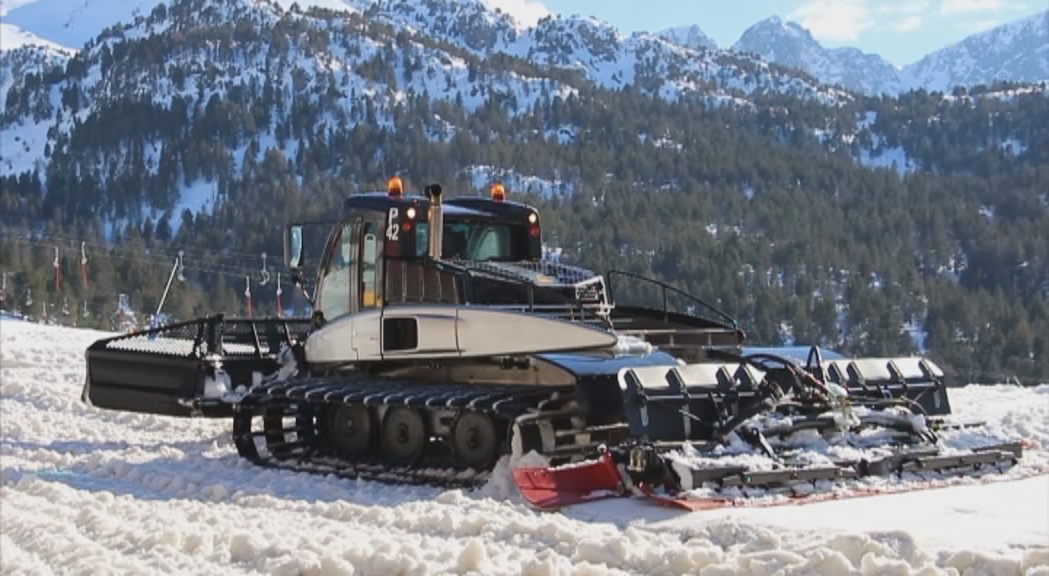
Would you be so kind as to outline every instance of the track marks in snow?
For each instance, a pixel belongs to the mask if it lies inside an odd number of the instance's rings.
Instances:
[[[1049,560],[1048,551],[1021,544],[1011,555],[927,547],[928,534],[909,524],[899,503],[899,518],[883,527],[842,532],[802,521],[820,509],[855,514],[854,508],[800,507],[767,517],[746,510],[685,515],[633,501],[618,500],[591,504],[559,514],[539,514],[523,506],[503,475],[478,492],[387,485],[258,468],[236,457],[226,422],[167,418],[102,411],[80,403],[84,348],[103,334],[3,321],[0,325],[0,412],[0,497],[3,501],[0,570],[4,573],[102,573],[442,574],[447,573],[522,574],[847,574],[1034,573]],[[952,391],[952,399],[959,408],[996,402],[997,427],[1028,430],[1033,437],[1049,438],[1049,388],[1036,390]],[[977,502],[927,500],[938,504],[920,513],[972,516],[984,513]],[[1046,401],[1046,407],[1031,407],[1032,396]],[[1032,422],[1031,414],[1048,416],[1042,422]]]

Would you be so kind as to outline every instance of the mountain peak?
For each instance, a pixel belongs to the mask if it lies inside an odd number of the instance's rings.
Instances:
[[[796,22],[784,20],[779,15],[774,15],[757,22],[744,31],[744,37],[748,34],[773,34],[777,33],[786,34],[802,40],[815,42],[810,32],[805,28]]]
[[[671,43],[681,47],[693,50],[712,49],[717,49],[717,43],[711,38],[696,24],[667,28],[656,33],[655,35],[664,39]]]
[[[755,54],[770,62],[803,71],[825,83],[841,85],[847,89],[863,93],[874,94],[882,92],[893,93],[898,91],[900,81],[897,69],[879,56],[862,52],[854,48],[827,49],[820,44],[807,29],[796,23],[782,20],[779,16],[773,16],[755,24],[746,30],[733,46],[733,50]]]
[[[1022,18],[970,36],[955,44],[929,54],[917,62],[904,68],[904,76],[912,87],[920,87],[930,90],[949,92],[956,86],[972,86],[1006,80],[1017,82],[1036,82],[1049,80],[1049,10]]]

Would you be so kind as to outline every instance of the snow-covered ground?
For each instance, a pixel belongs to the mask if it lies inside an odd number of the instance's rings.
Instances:
[[[5,574],[102,573],[446,574],[451,573],[516,574],[1049,574],[1049,388],[971,387],[951,391],[956,412],[965,417],[979,415],[1001,429],[1010,429],[1036,443],[1015,473],[1025,479],[799,506],[721,510],[686,514],[631,500],[598,501],[559,513],[537,513],[522,503],[504,473],[495,473],[490,484],[477,492],[391,486],[256,468],[238,459],[224,421],[196,421],[103,411],[85,406],[78,400],[84,377],[83,350],[101,333],[2,320],[0,324],[0,528],[0,572]]]

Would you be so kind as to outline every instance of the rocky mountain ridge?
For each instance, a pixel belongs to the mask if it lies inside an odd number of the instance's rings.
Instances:
[[[775,16],[753,24],[732,46],[722,49],[696,24],[625,36],[600,19],[551,15],[530,26],[480,0],[259,0],[263,4],[301,11],[314,8],[351,13],[362,13],[442,39],[481,55],[499,52],[527,58],[537,57],[537,63],[578,68],[606,85],[631,83],[629,71],[609,70],[616,61],[630,67],[639,51],[664,56],[667,49],[654,44],[655,39],[689,51],[687,58],[702,61],[744,58],[751,53],[770,63],[801,71],[822,83],[869,95],[894,94],[916,89],[950,92],[956,86],[988,85],[997,81],[1032,82],[1049,81],[1049,10],[972,36],[901,68],[893,65],[879,56],[851,48],[825,48],[803,27]],[[72,4],[59,0],[36,0],[19,5],[4,16],[5,35],[13,39],[4,46],[9,49],[23,42],[79,48],[108,26],[150,13],[157,0],[91,0],[92,10],[86,10],[87,4]]]
[[[876,54],[865,53],[853,48],[825,48],[808,31],[794,22],[786,22],[777,17],[766,19],[750,27],[732,47],[735,51],[755,54],[768,61],[805,71],[822,82],[870,95],[894,94],[914,90],[949,92],[960,86],[965,88],[1005,81],[1031,83],[1049,81],[1049,10],[1005,24],[987,31],[971,35],[957,43],[933,52],[914,63],[901,67],[895,66]]]

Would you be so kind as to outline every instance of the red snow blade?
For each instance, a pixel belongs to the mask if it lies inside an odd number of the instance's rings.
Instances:
[[[553,468],[539,467],[513,469],[513,478],[525,500],[537,508],[544,510],[551,510],[585,502],[624,495],[621,479],[616,465],[608,455],[603,455],[600,459],[582,463]]]

